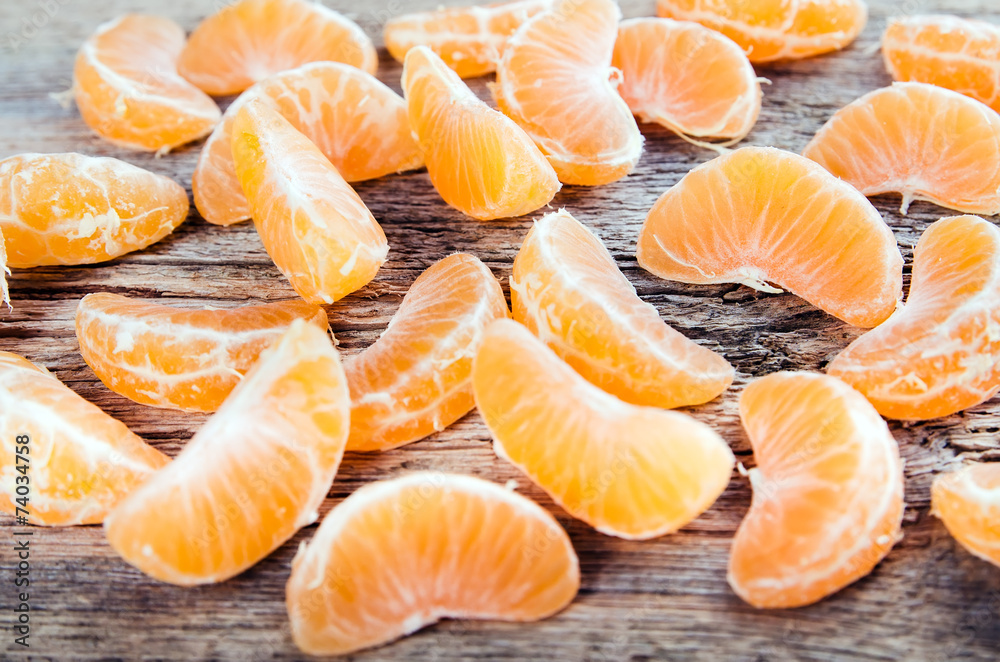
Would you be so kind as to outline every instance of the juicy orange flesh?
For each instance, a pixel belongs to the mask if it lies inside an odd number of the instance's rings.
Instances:
[[[1000,567],[1000,463],[973,463],[955,472],[936,476],[932,488],[932,512],[941,518],[950,533],[973,554]]]

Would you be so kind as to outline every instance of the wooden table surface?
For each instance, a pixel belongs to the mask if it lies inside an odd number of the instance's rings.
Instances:
[[[725,572],[730,540],[751,499],[748,481],[737,474],[715,506],[679,533],[652,541],[629,542],[602,535],[570,518],[491,449],[489,434],[475,411],[429,439],[385,454],[347,454],[322,512],[367,482],[423,468],[462,472],[501,482],[516,479],[520,490],[553,511],[569,533],[581,559],[583,584],[575,603],[554,618],[533,625],[446,621],[390,646],[356,656],[362,660],[430,659],[673,660],[996,660],[1000,654],[1000,570],[962,551],[928,510],[932,475],[969,459],[1000,459],[1000,406],[996,400],[954,416],[917,425],[890,424],[907,464],[904,538],[870,576],[816,605],[791,611],[758,611],[741,602],[727,587]],[[223,584],[187,590],[155,582],[116,558],[97,526],[36,530],[31,546],[31,654],[40,659],[302,659],[287,633],[284,586],[294,552],[316,529],[310,526],[250,571]],[[139,406],[106,390],[80,357],[72,326],[76,304],[86,293],[104,291],[177,303],[229,306],[294,297],[294,292],[272,264],[249,223],[223,229],[204,222],[193,208],[189,219],[169,237],[144,251],[97,266],[16,270],[10,280],[14,311],[0,313],[0,346],[52,369],[60,379],[166,453],[175,455],[206,417]],[[737,369],[736,384],[722,398],[690,411],[722,432],[742,462],[752,460],[735,404],[746,382],[780,369],[819,370],[859,332],[791,295],[767,295],[736,286],[690,286],[660,280],[638,268],[634,253],[641,222],[656,198],[694,166],[714,156],[654,126],[643,126],[647,150],[632,176],[597,189],[566,187],[551,204],[567,208],[601,236],[642,297],[658,307],[664,320],[701,344],[723,353]],[[168,15],[189,30],[223,0],[3,0],[0,11],[0,158],[23,152],[72,152],[119,157],[189,185],[200,143],[159,158],[117,148],[92,136],[74,107],[63,108],[48,95],[70,87],[74,51],[98,24],[129,10]],[[357,185],[357,190],[385,229],[391,248],[388,261],[371,285],[327,308],[334,332],[347,355],[363,349],[384,329],[414,277],[435,261],[457,250],[477,254],[507,286],[512,261],[532,219],[479,223],[445,206],[422,171]],[[871,22],[855,45],[843,53],[758,70],[768,79],[760,121],[745,143],[799,150],[837,108],[889,82],[876,49],[888,16],[946,11],[1000,22],[997,0],[871,0]],[[327,0],[327,4],[357,20],[381,47],[381,25],[393,14],[436,6],[439,0],[371,0],[362,4]],[[904,218],[894,197],[874,201],[896,233],[908,266],[920,231],[946,211],[918,202]],[[4,659],[24,656],[11,642],[13,544],[1,542],[0,597]],[[382,49],[379,77],[398,91],[401,68]],[[625,16],[653,15],[653,0],[624,0]],[[471,83],[485,98],[486,78]]]

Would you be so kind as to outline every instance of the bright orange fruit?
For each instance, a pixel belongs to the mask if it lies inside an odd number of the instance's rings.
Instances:
[[[60,526],[100,523],[119,501],[170,461],[167,457],[144,442],[123,424],[79,396],[46,370],[13,353],[0,350],[0,512],[24,516],[35,525]]]
[[[503,292],[492,272],[475,256],[458,253],[435,263],[415,280],[386,330],[373,345],[344,363],[352,398],[351,431],[347,449],[363,451],[386,450],[419,440],[454,423],[474,407],[471,379],[472,361],[485,328],[491,321],[509,316]]]
[[[901,536],[903,508],[903,472],[898,447],[886,424],[863,396],[833,377],[818,374],[783,372],[761,378],[747,386],[740,398],[740,415],[753,449],[756,466],[748,472],[753,491],[751,507],[737,531],[730,556],[728,578],[732,589],[744,600],[757,608],[790,608],[814,603],[870,573]]]
[[[373,74],[377,71],[378,55],[370,39],[357,24],[320,3],[301,0],[243,0],[227,6],[205,20],[194,30],[180,56],[178,67],[182,76],[207,93],[216,96],[237,94],[270,75],[316,61],[342,62]]]
[[[823,310],[855,326],[872,327],[889,318],[902,294],[902,259],[894,237],[876,209],[859,192],[801,156],[773,148],[745,147],[696,167],[658,200],[648,215],[639,237],[637,255],[640,266],[663,278],[694,284],[739,283],[767,292],[780,292],[766,283],[773,283],[793,292]]]
[[[683,413],[628,404],[590,384],[525,328],[512,320],[497,320],[488,327],[473,364],[473,382],[476,404],[494,439],[494,449],[497,455],[513,463],[565,510],[605,534],[633,540],[648,539],[677,531],[710,507],[729,483],[735,459],[727,444],[710,427]]]
[[[579,588],[579,563],[568,536],[551,514],[518,493],[472,476],[419,472],[362,486],[327,515],[314,537],[295,557],[285,593],[293,640],[302,651],[316,655],[339,655],[381,645],[412,633],[443,618],[486,619],[523,622],[540,620],[559,612],[571,602]]]
[[[184,32],[175,22],[161,17],[129,14],[103,25],[84,43],[76,57],[73,90],[82,118],[95,133],[117,145],[149,151],[165,151],[198,139],[210,133],[222,115],[213,100],[177,74],[177,61],[185,42]]]
[[[514,262],[510,286],[514,319],[522,323],[587,380],[621,399],[634,404],[668,408],[705,403],[722,393],[732,382],[735,370],[724,358],[684,337],[662,321],[656,308],[640,300],[633,286],[623,275],[600,239],[563,209],[537,221],[525,239]]]
[[[932,505],[931,512],[941,519],[952,536],[972,554],[1000,567],[1000,463],[972,463],[957,471],[935,477],[932,487]]]
[[[386,258],[388,247],[383,231],[361,199],[320,150],[276,111],[257,100],[249,100],[237,113],[233,121],[232,140],[236,171],[251,208],[255,225],[266,250],[299,295],[310,303],[331,303],[364,286],[373,278]]]
[[[445,202],[473,218],[487,220],[525,215],[549,203],[560,188],[556,173],[528,135],[512,121],[480,100],[443,61],[428,48],[419,45],[407,53],[402,76],[402,85],[407,102],[410,125],[422,149],[431,181]]]
[[[620,73],[610,66],[621,12],[614,0],[555,0],[552,7],[528,19],[509,39],[497,67],[497,80],[492,89],[500,109],[518,123],[539,146],[565,184],[602,185],[621,179],[631,172],[641,156],[643,139],[630,110],[616,90]]]
[[[214,416],[191,439],[172,463],[124,500],[105,520],[105,532],[110,545],[129,563],[158,580],[184,586],[223,581],[246,570],[290,538],[300,528],[314,522],[339,466],[349,429],[349,394],[337,352],[325,332],[302,320],[296,320],[276,344],[263,355]]]
[[[231,104],[203,148],[191,182],[195,203],[202,216],[211,223],[227,225],[252,218],[250,208],[236,174],[231,137],[236,112],[250,99],[255,99],[276,110],[320,149],[347,182],[362,181],[421,167],[424,159],[408,125],[405,100],[374,77],[352,66],[331,62],[317,62],[271,76],[250,88]]]
[[[0,230],[5,234],[8,266],[20,268],[59,264],[72,265],[103,262],[146,247],[166,237],[188,216],[189,204],[185,190],[174,181],[117,159],[85,156],[75,153],[59,154],[24,154],[0,160]]]
[[[966,213],[989,215],[1000,213],[1000,115],[985,105],[966,96],[932,85],[920,83],[897,83],[869,93],[840,110],[825,124],[802,153],[869,196],[893,192],[903,194],[902,211],[904,215],[913,200],[923,200]]]

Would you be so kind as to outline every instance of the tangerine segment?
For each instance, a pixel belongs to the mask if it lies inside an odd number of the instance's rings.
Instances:
[[[293,640],[302,651],[317,655],[344,654],[388,643],[444,618],[487,619],[524,622],[541,620],[560,611],[570,603],[579,589],[579,563],[568,536],[552,515],[524,496],[475,477],[419,471],[396,479],[378,481],[361,487],[328,514],[313,539],[297,553],[285,592]]]
[[[202,22],[191,35],[180,56],[178,68],[183,77],[209,94],[216,96],[237,94],[270,75],[316,61],[342,62],[372,74],[377,71],[378,55],[370,39],[356,23],[320,3],[301,0],[243,0],[225,7]]]
[[[972,463],[957,471],[937,476],[932,484],[932,513],[941,518],[948,530],[956,540],[972,554],[1000,567],[1000,463]]]
[[[785,288],[827,312],[857,327],[873,327],[890,316],[902,294],[902,259],[894,237],[876,209],[856,190],[801,156],[773,148],[745,147],[698,166],[658,199],[649,214],[639,236],[637,256],[641,267],[663,278],[693,284],[738,283],[766,292],[781,292],[766,284],[773,283]]]
[[[167,457],[144,442],[123,424],[79,396],[46,370],[13,353],[0,350],[0,512],[25,516],[34,525],[59,526],[100,523],[119,501],[170,461]],[[28,486],[27,500],[18,489],[23,484]]]
[[[656,122],[681,135],[699,138],[726,138],[737,142],[751,131],[760,113],[762,101],[760,83],[753,68],[742,49],[730,39],[698,24],[661,18],[638,18],[620,23],[612,64],[622,72],[623,80],[618,90],[634,114],[644,122]]]
[[[49,265],[72,265],[104,262],[133,251],[143,249],[170,234],[188,215],[189,203],[185,190],[174,181],[117,159],[67,153],[63,154],[24,154],[0,160],[0,229],[6,237],[8,266],[21,268]]]
[[[903,472],[898,447],[886,424],[863,396],[832,376],[782,371],[754,381],[740,396],[740,416],[749,437],[757,466],[748,472],[753,491],[752,504],[734,538],[728,572],[729,585],[744,600],[757,608],[790,608],[814,603],[870,573],[900,537],[903,508]]]
[[[110,544],[126,561],[157,580],[184,586],[219,582],[243,572],[290,538],[298,529],[317,520],[319,506],[327,494],[340,463],[349,429],[349,394],[337,352],[326,333],[303,320],[295,320],[283,336],[264,354],[218,410],[188,443],[172,464],[126,498],[105,520],[105,533]]]
[[[534,211],[550,202],[560,187],[555,171],[525,132],[512,121],[480,100],[444,62],[427,47],[417,46],[407,53],[402,76],[402,85],[407,102],[410,125],[422,149],[431,181],[445,202],[469,216],[481,220],[520,216]]]
[[[655,308],[641,300],[599,238],[564,210],[544,216],[529,232],[514,262],[510,286],[514,319],[522,323],[587,380],[622,400],[635,404],[669,408],[705,403],[722,393],[732,382],[735,370],[723,357],[692,342],[666,325]]]
[[[357,194],[316,146],[277,112],[258,100],[249,100],[235,115],[232,131],[233,151],[238,178],[249,202],[256,228],[268,253],[299,295],[310,303],[331,303],[364,286],[373,278],[387,257],[388,245],[382,229]]]
[[[842,49],[854,41],[864,28],[868,17],[867,5],[861,0],[721,0],[657,0],[658,16],[697,22],[724,34],[742,47],[752,62],[759,63],[805,58]]]
[[[897,83],[869,93],[840,110],[825,124],[802,153],[869,196],[893,192],[903,195],[902,211],[904,215],[913,200],[923,200],[966,213],[990,215],[1000,213],[1000,115],[985,105],[961,94],[923,83]]]
[[[85,42],[76,56],[73,89],[77,105],[84,121],[98,135],[117,145],[149,151],[168,150],[206,136],[221,118],[221,112],[212,99],[177,74],[177,61],[185,42],[184,32],[176,23],[163,17],[129,14],[103,25]]]
[[[631,172],[641,155],[643,139],[630,110],[616,90],[620,74],[610,66],[621,12],[614,0],[555,0],[552,7],[528,19],[510,38],[497,67],[497,82],[492,89],[500,109],[518,123],[539,146],[565,184],[602,185],[621,179]]]
[[[831,362],[827,371],[862,392],[884,417],[911,420],[924,420],[947,416],[990,399],[1000,388],[1000,231],[993,224],[972,215],[939,220],[926,229],[915,248],[910,291],[906,305],[895,312],[887,321],[855,340]]]
[[[1000,112],[1000,80],[996,74],[1000,61],[1000,27],[983,21],[972,20],[946,15],[916,15],[893,20],[885,31],[882,42],[882,52],[887,70],[895,80],[934,84],[969,96]]]
[[[427,46],[462,78],[482,76],[493,72],[509,36],[527,19],[552,5],[552,0],[511,0],[482,6],[454,7],[405,14],[391,19],[384,26],[384,41],[389,52],[398,62],[403,62],[408,51],[415,46]]]
[[[493,437],[496,454],[514,464],[572,515],[608,535],[635,540],[648,539],[677,531],[710,507],[729,483],[735,457],[721,437],[706,425],[685,414],[628,404],[590,384],[525,328],[512,320],[498,320],[488,327],[472,368],[476,403]]]
[[[319,62],[276,74],[254,85],[231,104],[202,151],[191,182],[195,203],[202,216],[211,223],[227,225],[252,218],[250,208],[237,177],[232,149],[232,128],[236,114],[249,99],[256,99],[276,110],[318,147],[348,182],[362,181],[421,167],[424,161],[409,126],[404,100],[374,77],[352,66],[330,62]]]
[[[295,319],[303,319],[325,331],[328,326],[327,315],[322,308],[297,300],[226,310],[213,309],[185,309],[138,301],[110,293],[85,295],[78,306],[76,314],[76,333],[83,358],[109,389],[141,404],[187,411],[211,412],[216,410],[257,360],[261,352],[278,339]]]
[[[454,423],[474,407],[471,379],[472,361],[485,328],[491,321],[509,316],[503,292],[492,272],[475,256],[458,253],[435,263],[415,280],[386,330],[372,346],[346,361],[345,369],[352,397],[351,432],[346,449],[361,451],[386,450],[419,440]]]

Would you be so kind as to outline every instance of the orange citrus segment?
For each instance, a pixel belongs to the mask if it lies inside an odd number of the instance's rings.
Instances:
[[[512,121],[480,100],[444,62],[427,47],[417,46],[407,52],[402,77],[402,84],[408,107],[409,121],[422,149],[431,181],[446,203],[472,217],[481,220],[520,216],[534,211],[548,203],[561,188],[555,172],[528,136]]]
[[[474,407],[471,380],[471,365],[484,329],[492,320],[509,317],[503,291],[488,267],[471,254],[455,254],[434,264],[415,280],[385,332],[373,345],[344,363],[352,398],[351,431],[347,449],[360,451],[387,450],[421,439],[452,424]]]
[[[408,51],[415,46],[427,46],[463,79],[492,73],[509,36],[528,18],[551,6],[553,0],[512,0],[483,6],[455,7],[406,14],[390,19],[384,26],[384,41],[389,52],[398,62],[403,62]]]
[[[183,77],[212,96],[237,94],[270,75],[316,61],[341,62],[374,74],[378,64],[377,53],[371,41],[357,24],[320,3],[301,0],[243,0],[225,7],[202,22],[191,35],[179,58],[178,69]]]
[[[144,442],[124,425],[78,395],[47,371],[12,353],[0,350],[0,511],[14,515],[18,506],[28,510],[27,518],[32,524],[54,526],[100,523],[119,501],[170,461],[167,457]],[[27,500],[18,503],[18,485],[28,486]]]
[[[903,508],[903,472],[898,447],[887,426],[864,397],[836,378],[818,374],[779,372],[752,382],[740,396],[740,416],[752,445],[756,466],[748,473],[754,491],[751,506],[734,538],[727,576],[731,587],[741,598],[757,608],[788,608],[812,604],[870,573],[900,537]]]
[[[779,292],[765,283],[780,285],[827,312],[855,326],[872,327],[887,319],[902,295],[902,259],[894,237],[876,209],[856,190],[803,157],[772,148],[744,147],[694,169],[655,203],[640,233],[637,255],[640,266],[663,278],[694,284],[739,283],[767,292]]]
[[[919,421],[946,416],[990,399],[1000,388],[1000,231],[993,224],[972,215],[942,219],[927,228],[916,245],[908,302],[885,322],[854,341],[832,361],[827,371],[862,392],[884,417]]]
[[[104,262],[151,245],[171,233],[188,216],[189,204],[185,189],[172,180],[116,159],[66,154],[24,154],[0,160],[0,229],[5,234],[8,266],[20,268],[59,264],[70,265]]]
[[[252,218],[250,208],[236,174],[231,141],[232,128],[236,114],[248,100],[255,99],[277,111],[317,146],[348,182],[362,181],[421,167],[424,161],[409,126],[404,100],[374,77],[352,66],[330,62],[318,62],[277,74],[251,87],[231,104],[203,148],[191,182],[195,203],[203,217],[211,223],[226,225]]]
[[[105,385],[113,391],[142,404],[188,411],[214,412],[256,361],[262,351],[278,339],[295,319],[303,319],[325,331],[328,326],[327,315],[322,308],[297,300],[226,310],[213,309],[186,309],[133,300],[116,294],[101,293],[84,296],[76,313],[76,333],[82,356]]]
[[[752,62],[758,63],[805,58],[842,49],[854,41],[864,28],[868,17],[867,5],[861,0],[658,0],[657,9],[660,16],[681,20],[694,21],[721,32],[741,46],[746,52]]]
[[[906,212],[912,200],[923,200],[966,213],[990,215],[1000,213],[1000,115],[982,103],[952,91],[922,83],[896,83],[889,87],[869,93],[837,112],[820,130],[802,153],[869,196],[893,192],[903,195],[902,212]]]
[[[630,110],[616,90],[618,73],[610,66],[621,12],[614,0],[555,0],[552,7],[527,20],[510,38],[497,67],[497,81],[492,89],[501,110],[516,121],[537,143],[557,172],[560,181],[567,184],[600,185],[618,180],[628,175],[641,157],[643,140]]]
[[[498,320],[488,327],[473,364],[473,382],[476,404],[492,434],[497,455],[513,463],[571,515],[588,523],[602,533],[628,539],[647,539],[677,531],[710,507],[729,483],[735,459],[727,444],[711,428],[682,413],[628,404],[590,384],[525,328],[512,320]]]
[[[268,253],[299,295],[310,303],[331,303],[364,286],[372,279],[386,259],[388,247],[383,231],[361,199],[318,148],[274,110],[257,100],[251,100],[243,105],[234,118],[232,132],[233,153],[238,177],[249,202],[256,228]]]
[[[186,445],[174,462],[126,498],[105,520],[106,537],[114,549],[128,562],[158,580],[182,586],[223,581],[254,565],[303,527],[317,520],[317,509],[329,491],[342,456],[349,429],[349,394],[338,355],[326,333],[302,320],[296,320],[276,344],[266,351],[221,407]]]
[[[532,227],[515,259],[510,286],[514,319],[522,323],[587,380],[621,399],[634,404],[669,408],[705,403],[722,393],[732,381],[735,370],[720,356],[686,338],[663,322],[655,308],[641,300],[598,237],[565,211],[546,215]]]
[[[932,484],[932,513],[941,519],[953,537],[974,555],[1000,567],[1000,463],[973,463],[957,471],[937,476]]]
[[[185,41],[183,29],[171,20],[159,17],[131,14],[102,25],[82,46],[76,58],[73,88],[77,105],[84,121],[98,135],[120,146],[152,151],[168,150],[198,139],[208,134],[220,119],[221,113],[213,100],[177,74],[177,61]]]
[[[421,472],[394,479],[375,482],[360,488],[327,515],[313,539],[296,555],[285,593],[293,640],[302,651],[316,655],[338,655],[388,643],[444,618],[487,619],[524,622],[543,619],[567,607],[579,589],[579,563],[568,536],[551,515],[528,498],[477,477]]]
[[[620,24],[612,64],[623,73],[618,90],[634,114],[645,122],[656,122],[684,137],[741,139],[748,134],[756,122],[761,109],[761,89],[755,71],[741,48],[726,36],[695,23],[652,18],[626,20]]]

